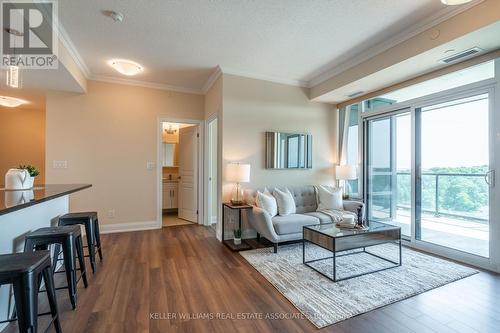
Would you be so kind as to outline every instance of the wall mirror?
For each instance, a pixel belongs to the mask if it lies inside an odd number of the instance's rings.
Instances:
[[[286,133],[280,132],[265,132],[266,142],[266,169],[307,169],[312,168],[312,136],[307,134]]]

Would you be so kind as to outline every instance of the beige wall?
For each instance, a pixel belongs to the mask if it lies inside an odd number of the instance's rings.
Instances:
[[[224,75],[223,90],[223,158],[224,167],[228,162],[239,161],[251,164],[251,182],[243,185],[248,188],[278,185],[333,184],[334,180],[333,170],[336,159],[336,121],[334,105],[313,102],[309,101],[306,91],[301,88],[230,75]],[[295,132],[313,134],[313,168],[305,170],[269,170],[264,168],[265,158],[265,150],[264,131],[274,131]],[[230,199],[230,195],[233,185],[225,183],[223,190],[225,200]]]
[[[224,76],[220,75],[207,92],[205,96],[205,119],[208,119],[214,115],[220,113],[222,109],[223,84],[223,77]]]
[[[70,204],[73,211],[88,210],[97,210],[103,224],[149,221],[155,221],[157,212],[157,170],[147,170],[146,165],[147,161],[155,161],[157,167],[161,167],[161,161],[157,161],[157,152],[159,140],[158,125],[158,116],[192,119],[204,119],[204,96],[131,86],[89,81],[86,94],[78,94],[52,91],[47,93],[46,176],[48,183],[93,183],[93,188],[72,195]],[[51,169],[52,160],[65,160],[69,163],[67,169]],[[109,218],[107,214],[111,210],[115,210],[115,218]]]
[[[40,172],[39,176],[35,178],[35,184],[43,184],[45,181],[45,109],[41,105],[39,108],[24,108],[20,107],[14,108],[0,107],[0,184],[4,184],[4,176],[8,169],[16,167],[20,164],[31,164],[38,168]]]

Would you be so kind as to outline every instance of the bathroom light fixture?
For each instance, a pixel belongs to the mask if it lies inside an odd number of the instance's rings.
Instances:
[[[10,107],[17,107],[23,104],[27,104],[29,102],[18,98],[7,96],[0,96],[0,104],[1,106]]]
[[[459,5],[467,3],[473,1],[471,0],[441,0],[442,3],[446,5]]]
[[[171,135],[176,133],[179,127],[179,125],[177,124],[168,124],[168,127],[163,130],[168,134],[172,134]]]
[[[141,72],[143,71],[143,67],[139,64],[133,61],[121,59],[114,59],[109,62],[110,67],[111,66],[120,73],[124,75],[131,76],[136,75]]]

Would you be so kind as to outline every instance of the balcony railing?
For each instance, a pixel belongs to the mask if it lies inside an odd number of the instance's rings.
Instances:
[[[471,214],[461,214],[458,212],[443,211],[440,207],[440,202],[439,198],[440,192],[440,179],[447,177],[462,177],[485,178],[486,174],[476,173],[473,174],[469,173],[439,173],[425,172],[421,174],[423,179],[423,176],[434,177],[435,190],[434,191],[434,209],[426,209],[422,207],[422,212],[430,213],[437,217],[441,216],[445,216],[461,218],[469,220],[474,220],[482,222],[488,221],[489,219],[478,216],[474,216]],[[399,176],[411,176],[411,172],[397,172],[396,175]],[[402,208],[409,209],[410,206],[398,204],[396,208]],[[486,181],[484,186],[487,186]]]

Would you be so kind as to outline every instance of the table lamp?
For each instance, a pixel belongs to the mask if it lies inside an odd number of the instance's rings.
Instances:
[[[240,183],[246,183],[250,181],[250,164],[228,163],[226,170],[226,180],[230,182],[234,182],[236,183],[234,191],[232,192],[231,201],[233,205],[243,205],[243,194]]]
[[[357,179],[357,170],[356,166],[352,165],[338,165],[340,166],[336,166],[336,179],[343,181],[344,181],[344,185],[343,190],[344,191],[343,196],[344,200],[349,198],[349,185],[348,180],[353,180]]]

